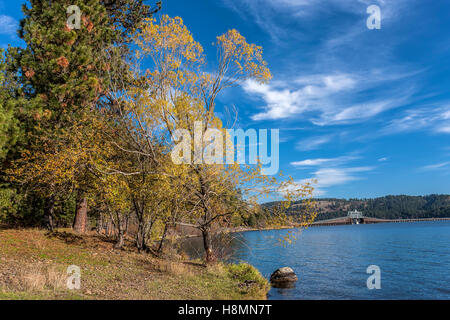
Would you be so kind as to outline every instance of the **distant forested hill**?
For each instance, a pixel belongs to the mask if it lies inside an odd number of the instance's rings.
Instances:
[[[316,199],[317,203],[319,214],[316,220],[321,220],[339,217],[346,215],[349,210],[356,209],[363,212],[365,216],[390,219],[401,218],[427,218],[450,217],[450,195],[407,196],[405,195],[400,195],[396,196],[388,196],[372,199],[321,199]],[[300,201],[293,204],[289,210],[289,215],[294,215],[301,210],[302,205]],[[271,203],[268,206],[275,204]]]

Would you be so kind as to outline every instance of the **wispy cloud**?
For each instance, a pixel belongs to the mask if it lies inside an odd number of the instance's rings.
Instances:
[[[388,88],[388,84],[408,76],[399,74],[395,75],[389,74],[384,77],[372,77],[368,79],[366,75],[341,73],[333,74],[316,74],[298,78],[287,82],[278,81],[272,85],[264,84],[259,84],[253,81],[248,81],[242,86],[246,93],[253,96],[259,96],[264,102],[263,111],[251,116],[254,121],[285,119],[300,115],[307,119],[314,124],[319,126],[361,122],[373,117],[387,110],[402,106],[407,103],[414,92],[414,87],[411,82],[407,87],[398,83],[395,92]],[[377,98],[371,97],[371,90],[385,86],[385,90],[380,90]],[[374,70],[373,74],[380,73]]]
[[[414,131],[426,129],[436,133],[450,133],[450,128],[448,124],[450,120],[450,104],[436,107],[434,106],[428,106],[420,108],[409,109],[400,117],[391,121],[386,127],[381,130],[381,134],[389,134]]]
[[[441,163],[435,164],[425,166],[420,169],[427,171],[434,170],[436,170],[446,168],[450,166],[450,162],[445,162]]]
[[[308,159],[290,163],[296,167],[305,169],[313,167],[317,168],[311,173],[311,177],[307,179],[303,179],[297,182],[299,184],[303,184],[312,180],[317,181],[314,183],[315,191],[315,196],[321,196],[326,194],[328,188],[349,183],[349,182],[364,179],[361,173],[372,171],[376,168],[372,166],[351,166],[350,162],[360,159],[361,157],[357,155],[347,155],[333,158],[326,158]]]
[[[327,193],[326,189],[330,187],[346,184],[350,182],[365,179],[357,174],[374,170],[374,167],[351,167],[349,168],[321,168],[314,172],[311,179],[305,179],[299,182],[302,184],[311,180],[312,178],[318,182],[314,185],[315,189],[315,196],[321,196]]]
[[[340,156],[342,157],[330,158],[306,159],[301,161],[291,162],[291,165],[298,167],[302,167],[321,166],[337,166],[352,160],[358,159],[360,157],[354,156]]]
[[[445,126],[437,128],[437,132],[443,133],[447,133],[450,134],[450,126]]]
[[[400,0],[394,1],[372,0],[345,1],[339,0],[245,0],[239,1],[221,0],[229,7],[237,12],[245,19],[253,21],[274,38],[283,44],[275,46],[269,51],[280,51],[284,60],[282,64],[289,63],[291,67],[281,75],[274,72],[277,81],[268,85],[260,85],[250,81],[244,84],[243,88],[248,95],[259,97],[262,101],[259,112],[251,116],[253,121],[291,119],[303,119],[320,126],[350,124],[363,122],[389,110],[407,105],[418,89],[413,77],[421,72],[396,61],[393,51],[399,40],[393,32],[377,39],[382,34],[372,32],[366,28],[367,10],[368,5],[378,4],[382,11],[382,29],[388,29],[392,24],[401,23],[413,10],[404,11],[400,10],[406,5],[410,10],[416,1]],[[298,52],[298,45],[306,48],[307,52]],[[336,19],[338,15],[345,18]],[[305,61],[300,64],[295,61]]]
[[[296,145],[296,149],[300,150],[301,151],[309,151],[314,150],[319,148],[323,145],[328,143],[332,141],[333,135],[327,135],[323,136],[316,136],[301,140]]]
[[[277,1],[267,0],[220,0],[223,4],[237,13],[244,19],[252,20],[257,26],[270,35],[273,40],[277,42],[281,42],[288,37],[298,36],[307,31],[300,28],[290,28],[294,22],[301,25],[302,20],[310,21],[319,20],[323,21],[337,12],[345,14],[349,14],[358,17],[359,22],[367,19],[366,9],[369,5],[376,4],[382,8],[383,18],[388,22],[396,17],[401,7],[405,4],[406,0],[387,1],[381,0],[363,0],[353,1],[331,0],[281,0]]]
[[[7,35],[11,37],[17,36],[16,35],[19,23],[12,17],[5,15],[0,15],[0,34]]]

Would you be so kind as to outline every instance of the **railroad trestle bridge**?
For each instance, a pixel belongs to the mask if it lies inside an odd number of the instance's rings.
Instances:
[[[347,216],[324,220],[316,221],[310,226],[327,226],[340,225],[363,224],[386,223],[418,222],[421,221],[449,221],[450,218],[425,218],[419,219],[421,218],[401,219],[382,219],[364,216],[362,212],[355,210],[348,212]]]

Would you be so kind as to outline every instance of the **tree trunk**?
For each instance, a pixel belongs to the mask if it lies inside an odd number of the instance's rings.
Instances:
[[[124,231],[121,227],[119,231],[118,230],[118,235],[116,245],[115,243],[114,248],[119,249],[121,249],[123,247],[124,243]]]
[[[125,232],[124,230],[125,235],[128,235],[129,227],[129,216],[126,217],[125,228]]]
[[[77,201],[75,217],[73,227],[74,231],[78,233],[86,233],[87,229],[88,220],[87,211],[88,210],[87,205],[87,199],[84,195],[80,195],[77,197]]]
[[[123,246],[125,242],[125,222],[123,221],[121,212],[116,212],[117,224],[116,222],[117,236],[117,241],[115,245],[114,244],[114,248],[118,249],[122,249]]]
[[[97,233],[100,234],[102,233],[103,225],[104,225],[103,220],[103,214],[101,213],[100,212],[97,220]]]
[[[110,221],[108,221],[106,225],[106,234],[108,238],[111,237],[113,228],[112,226],[112,222]]]
[[[214,257],[212,245],[211,237],[209,228],[203,228],[202,231],[203,241],[205,252],[205,260],[206,264],[210,264],[214,262],[215,258]]]
[[[145,246],[145,231],[143,222],[139,221],[138,226],[138,228],[136,236],[136,245],[139,253],[146,249]]]
[[[157,251],[157,255],[160,256],[162,254],[164,242],[165,241],[168,229],[169,223],[166,223],[165,225],[163,234],[158,247]]]
[[[44,218],[45,220],[45,227],[51,232],[55,231],[54,230],[54,206],[55,202],[52,196],[48,201],[45,208]]]

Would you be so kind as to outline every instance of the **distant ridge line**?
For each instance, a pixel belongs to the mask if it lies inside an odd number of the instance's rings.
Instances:
[[[401,223],[414,222],[435,221],[450,221],[450,218],[422,218],[400,219],[380,219],[376,218],[364,217],[364,221],[362,224],[390,223]],[[317,221],[312,223],[311,226],[326,226],[341,225],[345,225],[352,224],[352,220],[347,217],[340,217],[342,218],[337,218]]]

